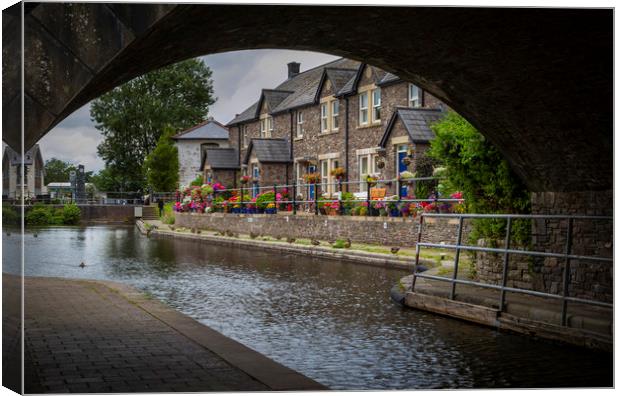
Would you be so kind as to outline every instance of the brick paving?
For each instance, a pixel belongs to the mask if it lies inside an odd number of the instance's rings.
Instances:
[[[149,299],[127,286],[105,282],[27,277],[25,281],[25,312],[26,370],[34,370],[25,386],[27,393],[105,392],[244,391],[323,389],[321,385],[235,342],[158,302]]]

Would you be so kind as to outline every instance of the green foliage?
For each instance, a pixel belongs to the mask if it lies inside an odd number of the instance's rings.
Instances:
[[[449,112],[444,119],[431,126],[436,135],[427,154],[444,165],[449,185],[462,191],[467,211],[471,213],[530,213],[530,193],[520,179],[515,175],[500,152],[463,118],[454,112]],[[475,220],[470,238],[503,238],[505,231],[505,220]],[[515,221],[513,225],[514,242],[528,242],[530,233],[529,221]]]
[[[159,140],[156,147],[147,157],[145,164],[149,186],[155,191],[174,191],[178,185],[179,166],[178,157],[178,151],[171,138],[175,132],[172,128],[167,127]]]
[[[2,224],[5,225],[15,225],[19,224],[20,220],[20,215],[19,215],[14,207],[6,205],[2,205]]]
[[[416,177],[429,177],[433,176],[434,167],[437,165],[437,160],[423,153],[416,160]],[[437,187],[437,182],[434,180],[429,180],[427,181],[417,181],[415,184],[415,196],[422,199],[427,198],[433,193],[434,193]]]
[[[175,218],[173,208],[173,204],[174,203],[170,202],[164,205],[163,211],[163,215],[161,218],[163,223],[166,224],[171,225],[175,223]]]
[[[198,175],[190,184],[190,186],[201,186],[204,184],[204,180],[203,175]],[[213,190],[211,186],[211,193],[213,193]]]
[[[75,225],[79,223],[81,216],[81,212],[78,206],[74,204],[66,204],[63,209],[63,223],[69,225]]]
[[[269,191],[259,195],[256,200],[256,204],[257,208],[261,209],[265,209],[269,203],[274,202],[275,200],[275,195],[273,191]]]
[[[354,203],[355,198],[354,194],[350,192],[343,192],[341,196],[342,204],[342,205],[344,209],[344,214],[350,214],[352,209],[355,205],[355,201]]]
[[[63,224],[70,225],[75,225],[79,223],[81,216],[81,212],[78,206],[74,204],[68,204],[63,207],[65,208],[56,208],[39,203],[34,205],[31,209],[27,211],[25,218],[26,225],[59,225]]]
[[[43,204],[37,204],[27,212],[25,217],[25,221],[27,225],[45,225],[52,224],[53,218],[53,208],[44,206]]]
[[[70,171],[77,171],[77,166],[67,161],[63,161],[59,159],[55,158],[49,158],[45,163],[45,183],[60,182],[68,182],[70,179]],[[85,182],[89,182],[93,174],[93,171],[85,172]]]
[[[91,181],[96,187],[100,191],[119,191],[122,189],[127,191],[124,187],[123,180],[122,176],[114,172],[111,167],[106,167],[91,177]]]
[[[153,71],[128,82],[103,95],[91,103],[90,115],[103,136],[103,141],[97,148],[99,156],[105,161],[106,167],[114,180],[122,179],[125,191],[136,191],[144,187],[146,180],[146,173],[143,165],[146,158],[154,149],[166,126],[178,131],[191,127],[206,119],[209,107],[215,102],[211,70],[200,59],[190,59]]]
[[[346,241],[341,239],[337,239],[333,245],[332,246],[333,248],[340,249],[345,248],[345,245]]]

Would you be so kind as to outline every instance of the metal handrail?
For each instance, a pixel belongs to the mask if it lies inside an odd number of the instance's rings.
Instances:
[[[561,215],[495,214],[429,213],[421,213],[416,246],[416,251],[411,289],[414,293],[417,278],[427,279],[451,283],[450,299],[455,300],[455,289],[457,284],[462,284],[497,290],[500,291],[498,312],[503,312],[505,308],[505,297],[507,292],[530,295],[558,300],[562,301],[561,326],[567,326],[567,312],[568,302],[580,303],[608,308],[613,308],[613,304],[596,300],[573,297],[569,296],[570,268],[571,260],[593,261],[600,263],[613,263],[613,258],[572,254],[573,224],[574,220],[613,221],[613,216]],[[562,294],[557,294],[524,289],[507,286],[509,257],[513,254],[537,257],[551,257],[564,259],[563,274]],[[510,248],[510,243],[513,219],[555,219],[568,221],[564,253],[542,252]],[[457,279],[460,250],[499,253],[504,253],[501,285],[490,284],[476,281]],[[461,243],[464,219],[507,219],[504,248],[496,248],[465,245]],[[430,248],[449,249],[456,250],[454,270],[450,278],[439,276],[418,273],[420,250],[425,247]],[[426,218],[459,218],[459,223],[456,244],[442,244],[421,242],[424,225],[424,220]]]

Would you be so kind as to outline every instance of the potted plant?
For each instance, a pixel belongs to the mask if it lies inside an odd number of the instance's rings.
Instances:
[[[382,169],[385,167],[386,163],[384,158],[383,157],[379,157],[376,163],[377,168]]]
[[[247,175],[243,175],[245,176],[241,176],[240,180],[240,184],[244,185],[248,184],[251,180],[251,177]]]
[[[373,175],[366,175],[365,179],[368,184],[370,187],[374,187],[377,183],[378,179],[379,178]]]
[[[387,207],[388,213],[390,217],[398,217],[400,216],[400,212],[397,204],[398,196],[391,196],[390,198],[389,196],[387,203]]]
[[[306,183],[311,184],[316,184],[320,183],[321,179],[321,178],[320,174],[315,172],[316,173],[309,173],[305,175],[304,176]]]
[[[272,202],[268,204],[267,205],[265,209],[265,213],[268,214],[276,214],[276,210],[277,211],[275,203]]]
[[[330,173],[333,176],[339,181],[343,179],[346,173],[344,168],[340,167],[335,167],[337,168],[332,169]]]
[[[414,173],[408,171],[404,171],[399,174],[399,179],[403,182],[408,183],[406,184],[412,185],[413,183],[413,179],[416,177]]]

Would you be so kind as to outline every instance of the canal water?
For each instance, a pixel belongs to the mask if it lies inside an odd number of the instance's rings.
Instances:
[[[391,302],[388,289],[407,273],[402,271],[289,255],[280,255],[177,239],[145,238],[133,227],[40,228],[37,238],[30,232],[26,234],[25,274],[30,275],[111,280],[130,284],[218,331],[334,389],[348,390],[377,389],[490,388],[516,387],[525,388],[585,386],[612,386],[612,355],[501,332],[455,320],[399,307]],[[3,234],[3,265],[5,271],[19,273],[19,233]],[[83,261],[86,268],[77,266]]]

